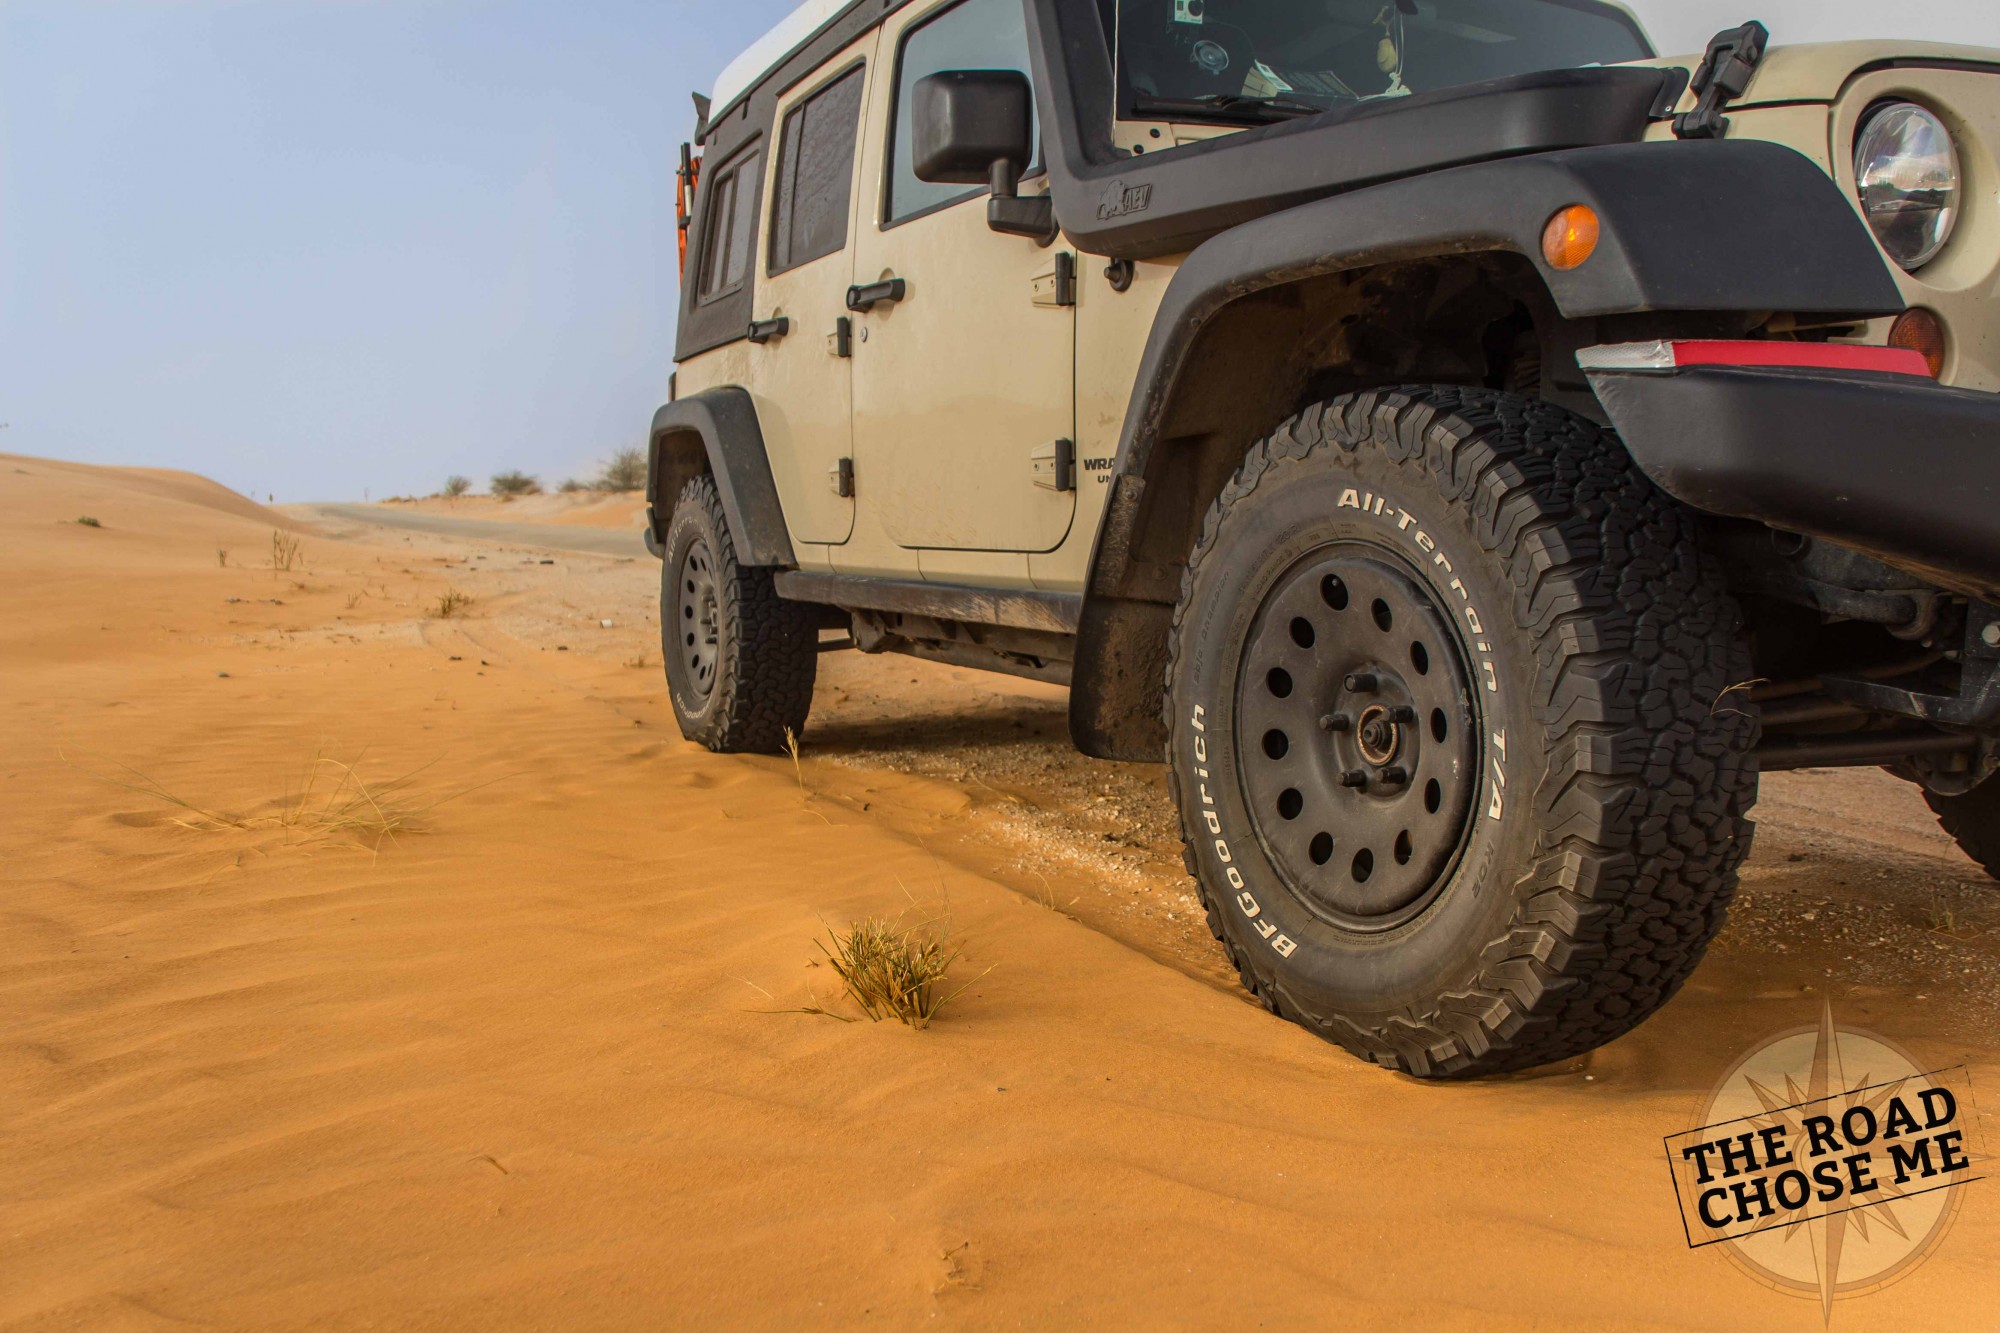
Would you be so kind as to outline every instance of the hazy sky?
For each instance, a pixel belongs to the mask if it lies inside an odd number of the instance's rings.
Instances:
[[[782,0],[0,0],[0,423],[0,451],[195,469],[261,498],[336,499],[434,490],[446,475],[524,468],[550,481],[586,473],[616,447],[638,443],[669,375],[675,290],[671,159],[692,126],[688,95],[792,6]],[[1638,6],[1662,50],[1697,50],[1716,29],[1761,16],[1781,42],[1890,35],[2000,46],[2000,4],[1985,0],[1915,3],[1655,1]]]

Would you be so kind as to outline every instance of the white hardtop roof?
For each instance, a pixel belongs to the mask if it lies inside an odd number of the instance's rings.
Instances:
[[[809,39],[849,4],[851,0],[805,0],[798,8],[728,64],[716,79],[711,96],[712,103],[711,118],[718,119],[774,66]]]

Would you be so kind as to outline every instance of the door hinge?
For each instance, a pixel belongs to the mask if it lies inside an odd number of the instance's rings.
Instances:
[[[835,330],[828,336],[828,349],[830,354],[838,358],[848,358],[852,357],[853,321],[849,316],[841,316],[836,319]]]
[[[1070,307],[1076,305],[1076,258],[1070,252],[1058,252],[1053,258],[1053,268],[1035,276],[1031,281],[1032,300],[1035,305],[1047,307]]]
[[[1031,474],[1036,485],[1059,492],[1069,492],[1075,490],[1075,451],[1073,441],[1066,439],[1060,439],[1038,447],[1031,455]]]
[[[834,493],[841,498],[852,498],[854,494],[854,472],[852,457],[840,457],[828,471],[829,481]]]

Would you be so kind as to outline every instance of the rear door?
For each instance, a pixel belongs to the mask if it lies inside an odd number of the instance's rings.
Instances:
[[[902,278],[904,298],[858,313],[853,397],[857,484],[863,503],[901,547],[1037,552],[1060,545],[1074,513],[1073,466],[1059,472],[1056,453],[1074,440],[1074,318],[1054,279],[1061,247],[993,232],[986,225],[986,189],[919,182],[911,171],[910,89],[925,75],[947,69],[1017,69],[1030,74],[1022,0],[943,0],[906,6],[884,23],[877,59],[895,63],[873,94],[889,101],[887,143],[870,143],[869,181],[881,182],[874,219],[857,230],[854,272],[857,285]]]
[[[844,300],[852,277],[852,247],[858,199],[856,149],[876,36],[872,33],[781,97],[776,112],[777,133],[770,157],[762,277],[756,287],[761,341],[751,351],[758,415],[790,533],[796,542],[845,543],[852,532],[854,504],[847,465],[852,456],[852,366],[840,325],[848,318]]]

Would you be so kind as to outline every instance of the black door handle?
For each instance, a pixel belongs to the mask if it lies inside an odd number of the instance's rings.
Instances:
[[[764,344],[784,337],[789,331],[789,318],[780,316],[772,319],[750,322],[746,336],[750,342]]]
[[[874,283],[850,286],[846,298],[847,309],[864,313],[878,303],[895,303],[904,300],[907,294],[905,280],[898,278],[890,278]]]

